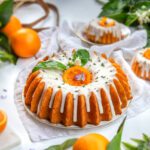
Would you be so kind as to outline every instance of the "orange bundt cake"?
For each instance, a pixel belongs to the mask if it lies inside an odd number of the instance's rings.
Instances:
[[[150,48],[146,48],[138,52],[134,58],[133,57],[132,65],[132,69],[137,76],[141,78],[146,80],[150,80]]]
[[[125,36],[122,31],[122,24],[121,24],[114,20],[106,17],[102,17],[102,18],[99,19],[99,18],[94,19],[91,21],[86,29],[85,34],[88,40],[95,43],[108,44],[110,44],[118,41],[124,38]]]
[[[94,52],[89,52],[83,49],[68,51],[58,53],[39,63],[35,66],[27,79],[25,89],[24,88],[25,105],[27,105],[31,112],[36,113],[39,118],[48,120],[52,123],[57,124],[62,124],[66,126],[76,125],[80,127],[83,127],[88,124],[99,125],[103,121],[108,121],[112,120],[116,116],[122,114],[124,108],[126,108],[130,99],[132,99],[131,91],[127,76],[119,65],[112,59]]]

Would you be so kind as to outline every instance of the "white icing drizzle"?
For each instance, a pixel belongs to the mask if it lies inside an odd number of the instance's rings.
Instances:
[[[40,110],[41,104],[42,99],[47,88],[46,84],[45,83],[44,89],[40,98],[37,110],[37,114],[39,114]],[[42,79],[41,83],[43,81]]]
[[[135,60],[138,62],[140,67],[141,67],[141,72],[142,70],[141,75],[143,78],[144,76],[145,71],[146,73],[146,77],[149,77],[150,67],[150,60],[144,57],[143,55],[144,53],[147,49],[148,48],[144,49],[138,52],[136,56],[135,55]]]
[[[93,35],[97,36],[96,37],[96,41],[97,40],[102,37],[106,32],[106,34],[108,33],[112,33],[115,38],[116,36],[119,40],[122,39],[122,35],[123,37],[121,29],[121,24],[117,22],[116,21],[109,18],[107,18],[108,20],[108,22],[114,21],[115,23],[115,25],[111,27],[104,27],[99,25],[99,19],[97,18],[95,19],[93,19],[89,24],[87,28],[87,33]]]
[[[52,87],[53,89],[53,93],[50,102],[49,107],[52,108],[52,107],[54,96],[58,90],[62,89],[62,95],[63,95],[61,107],[60,112],[62,113],[64,112],[64,108],[66,96],[69,92],[73,94],[74,98],[74,114],[73,119],[75,123],[77,120],[77,109],[78,99],[78,95],[82,94],[85,95],[86,100],[87,112],[90,112],[90,106],[89,101],[91,93],[92,92],[94,92],[97,98],[100,111],[100,113],[103,113],[103,109],[101,101],[100,90],[102,88],[104,89],[107,94],[110,104],[113,115],[114,117],[115,115],[114,110],[110,95],[109,88],[109,84],[113,84],[113,79],[115,78],[116,70],[112,65],[110,62],[94,52],[90,52],[90,55],[92,60],[87,63],[84,67],[88,69],[93,75],[93,81],[87,85],[83,86],[72,86],[64,82],[62,78],[63,73],[62,71],[54,70],[44,70],[40,72],[39,77],[42,77],[42,81],[44,81],[46,85],[46,87]],[[66,51],[66,54],[58,53],[50,59],[59,61],[67,66],[69,58],[72,58],[72,54],[70,51]]]

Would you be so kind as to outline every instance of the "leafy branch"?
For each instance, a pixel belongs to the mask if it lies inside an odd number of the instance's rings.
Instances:
[[[7,62],[14,63],[15,65],[17,58],[13,53],[12,53],[10,44],[8,39],[4,34],[0,32],[0,61],[4,62],[9,61]],[[0,7],[0,29],[2,29],[8,22],[13,12],[13,0],[3,0],[5,1],[1,2]]]
[[[9,61],[11,63],[15,64],[17,60],[17,58],[13,55],[8,53],[8,52],[1,50],[0,51],[0,61],[4,62]]]
[[[124,142],[123,143],[123,144],[126,149],[127,150],[150,150],[150,137],[149,137],[145,134],[143,134],[143,139],[132,139],[132,140],[136,145],[131,144]]]

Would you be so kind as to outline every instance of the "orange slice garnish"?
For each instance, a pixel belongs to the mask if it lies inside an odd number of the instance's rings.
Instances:
[[[7,117],[6,113],[2,110],[0,110],[0,133],[2,133],[6,127],[7,121]]]
[[[79,66],[74,66],[68,69],[64,72],[63,77],[64,82],[74,86],[81,86],[86,85],[92,82],[92,73],[90,71],[83,67]]]
[[[144,52],[143,56],[148,59],[150,59],[150,48],[149,48]]]
[[[108,18],[106,17],[102,17],[100,21],[99,20],[99,25],[105,27],[111,27],[115,25],[115,22],[113,21],[108,22]]]

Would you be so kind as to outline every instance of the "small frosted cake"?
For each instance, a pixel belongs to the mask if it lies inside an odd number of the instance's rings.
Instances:
[[[31,112],[37,114],[40,119],[44,119],[54,124],[62,124],[65,126],[77,125],[78,126],[83,127],[88,124],[99,125],[103,121],[111,121],[115,117],[122,114],[124,109],[127,108],[129,100],[133,98],[132,97],[130,86],[127,75],[125,73],[122,69],[120,65],[115,62],[115,60],[108,58],[104,55],[100,55],[94,52],[89,52],[86,50],[81,49],[76,51],[66,51],[62,53],[58,53],[37,64],[27,79],[26,84],[24,91],[25,105],[29,108]]]
[[[95,43],[108,44],[110,44],[118,41],[124,38],[126,36],[124,35],[123,34],[121,28],[122,26],[123,25],[114,20],[106,17],[101,17],[103,18],[98,19],[100,18],[93,19],[89,24],[85,32],[85,34],[88,40]]]
[[[132,69],[137,76],[141,78],[146,80],[150,80],[150,48],[146,48],[138,52],[134,58],[133,57],[132,65]]]

